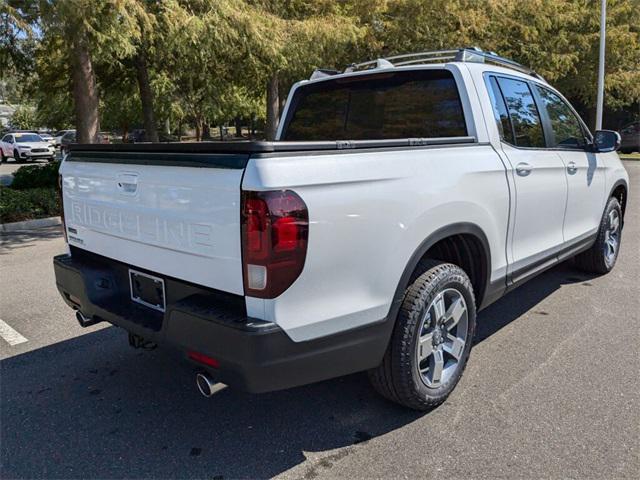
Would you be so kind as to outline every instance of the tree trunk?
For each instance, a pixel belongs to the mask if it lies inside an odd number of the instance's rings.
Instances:
[[[238,117],[237,116],[234,120],[236,133],[235,135],[237,138],[241,138],[242,136],[242,122],[240,118]]]
[[[208,140],[212,139],[211,138],[210,125],[208,121],[208,120],[204,122],[203,129],[203,133],[202,135],[203,139]]]
[[[123,143],[127,143],[128,141],[128,124],[125,124],[123,127],[122,141]]]
[[[265,135],[267,140],[271,141],[275,140],[278,127],[279,117],[279,103],[278,80],[277,74],[273,74],[268,81],[267,90],[267,103],[266,122]]]
[[[201,141],[201,131],[202,133],[201,127],[201,123],[199,119],[196,119],[195,126],[195,130],[196,140],[197,142]]]
[[[98,107],[99,102],[95,76],[89,51],[89,46],[83,32],[75,32],[73,39],[73,54],[72,69],[74,107],[76,123],[76,137],[78,143],[95,143],[100,128]]]
[[[154,112],[153,97],[149,79],[147,60],[144,41],[141,46],[138,54],[135,58],[135,63],[143,116],[143,123],[145,131],[145,140],[152,142],[159,142]]]

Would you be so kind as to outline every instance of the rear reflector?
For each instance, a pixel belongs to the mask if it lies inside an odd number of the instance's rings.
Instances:
[[[214,368],[219,368],[219,361],[213,358],[198,352],[192,351],[188,351],[187,354],[190,359],[197,362],[208,366]]]
[[[246,190],[242,195],[242,245],[245,295],[261,298],[276,298],[292,285],[302,271],[306,257],[309,221],[307,207],[303,200],[292,190],[255,192]]]

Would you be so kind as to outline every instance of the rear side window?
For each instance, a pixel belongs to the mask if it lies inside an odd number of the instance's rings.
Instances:
[[[526,147],[542,148],[546,146],[541,122],[539,113],[534,100],[533,96],[527,83],[509,78],[500,77],[498,82],[506,104],[513,127],[513,131],[515,136],[515,146]]]
[[[489,89],[488,89],[497,125],[501,138],[505,141],[511,144],[515,144],[514,139],[513,132],[509,118],[509,116],[505,102],[497,82],[497,78],[493,77],[489,77]]]
[[[554,139],[551,147],[570,148],[583,148],[586,144],[584,132],[578,119],[571,109],[558,95],[547,89],[536,85],[535,87],[541,99],[550,121]]]
[[[454,137],[467,135],[466,125],[457,86],[451,72],[444,70],[421,70],[417,71],[380,73],[325,81],[297,88],[283,129],[282,140],[300,141],[394,139],[424,137]]]

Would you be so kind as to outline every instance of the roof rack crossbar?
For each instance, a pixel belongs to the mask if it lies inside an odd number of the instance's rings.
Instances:
[[[394,63],[394,66],[399,66],[410,65],[424,63],[426,61],[422,58],[418,58],[416,59],[403,61]],[[431,57],[427,60],[430,62],[436,62],[444,60],[450,61],[455,59],[455,55],[447,55],[443,56],[435,57]]]
[[[501,57],[493,52],[486,52],[476,47],[455,49],[427,51],[384,57],[374,60],[349,65],[344,71],[344,73],[378,68],[382,60],[390,63],[394,66],[399,66],[425,64],[436,62],[449,61],[484,63],[490,63],[515,70],[538,78],[543,80],[543,78],[533,70],[507,58]]]

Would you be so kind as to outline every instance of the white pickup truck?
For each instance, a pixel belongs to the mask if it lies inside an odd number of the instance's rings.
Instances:
[[[629,179],[617,154],[619,135],[611,131],[591,132],[562,95],[532,71],[506,59],[473,48],[399,56],[352,66],[343,72],[320,71],[292,86],[276,141],[182,144],[74,145],[60,168],[65,230],[70,252],[54,259],[57,287],[84,327],[103,321],[125,328],[133,346],[167,345],[177,348],[198,367],[197,384],[203,394],[210,396],[217,381],[255,393],[281,389],[366,370],[380,394],[410,408],[425,410],[443,402],[460,379],[472,346],[477,312],[534,275],[572,256],[586,270],[602,274],[612,270],[619,252]]]

